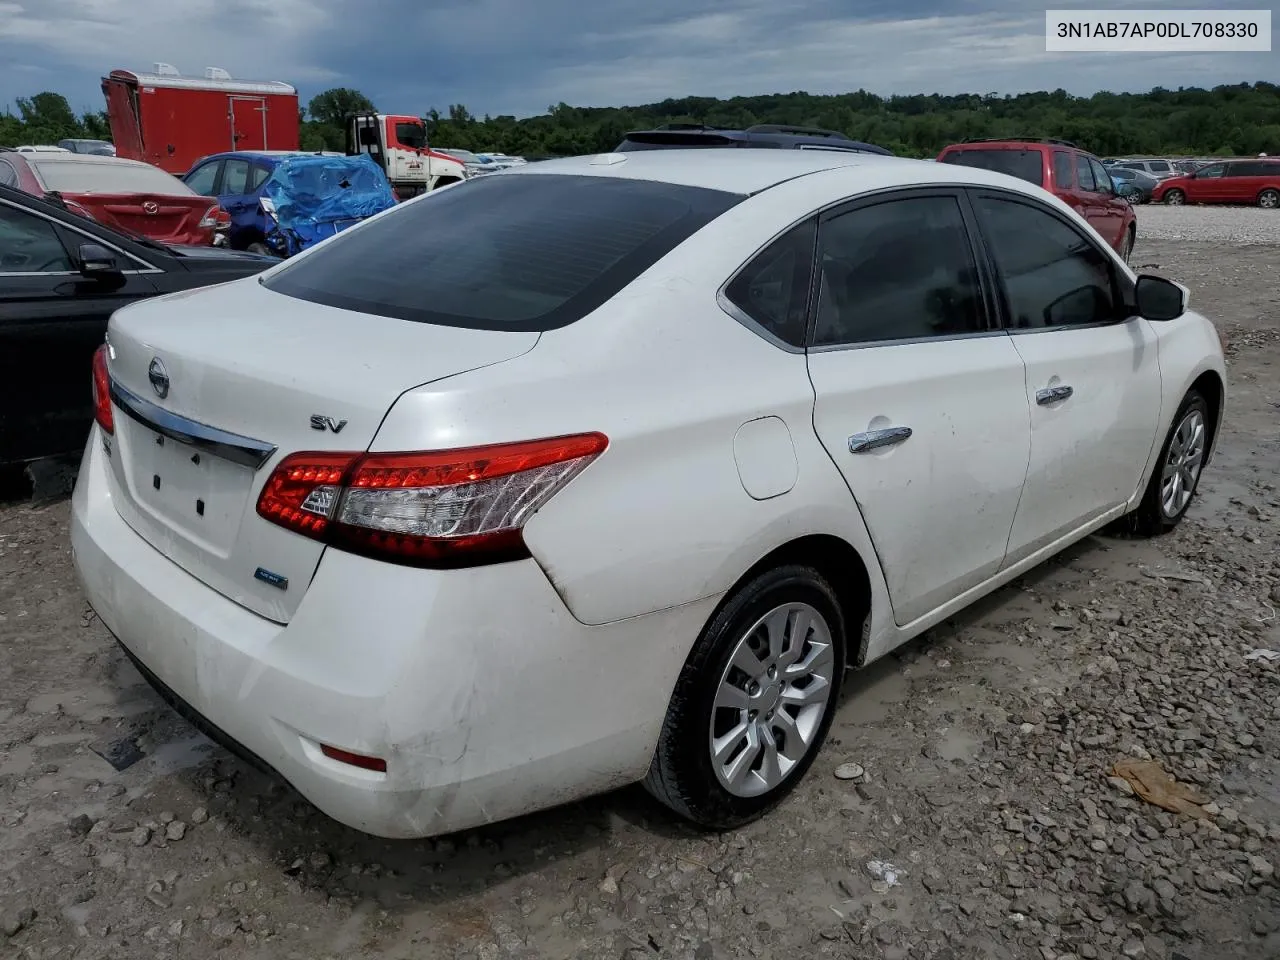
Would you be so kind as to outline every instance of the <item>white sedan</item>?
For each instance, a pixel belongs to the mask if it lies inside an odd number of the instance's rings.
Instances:
[[[1134,533],[1159,534],[1183,517],[1220,429],[1226,381],[1220,339],[1176,283],[1135,273],[1066,205],[1022,181],[977,169],[829,151],[653,151],[535,163],[431,193],[386,212],[255,278],[138,303],[116,312],[93,370],[97,414],[74,495],[72,537],[77,570],[92,606],[151,683],[210,734],[281,775],[337,821],[386,837],[426,836],[507,818],[640,780],[677,813],[712,828],[741,824],[771,808],[798,782],[824,743],[844,677],[1095,530],[1124,517]]]

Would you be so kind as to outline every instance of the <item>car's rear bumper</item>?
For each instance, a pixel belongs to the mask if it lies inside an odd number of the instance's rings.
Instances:
[[[277,772],[325,813],[357,829],[388,837],[427,836],[507,818],[640,779],[648,767],[674,680],[714,601],[706,601],[612,624],[588,628],[572,617],[536,563],[530,560],[459,571],[422,571],[327,550],[299,608],[287,626],[264,619],[223,597],[155,550],[122,520],[112,502],[100,432],[93,428],[73,498],[71,535],[76,568],[89,600],[104,623],[163,693],[217,739]],[[355,768],[321,754],[320,744],[387,760],[386,774]]]

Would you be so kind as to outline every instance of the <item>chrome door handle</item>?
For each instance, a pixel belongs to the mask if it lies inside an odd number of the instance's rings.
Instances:
[[[912,435],[912,429],[908,427],[893,427],[889,428],[858,433],[849,437],[849,452],[856,454],[869,452],[876,449],[891,446],[902,443]]]
[[[1070,386],[1063,385],[1038,390],[1036,394],[1036,402],[1040,405],[1049,405],[1067,399],[1073,395],[1073,388]]]

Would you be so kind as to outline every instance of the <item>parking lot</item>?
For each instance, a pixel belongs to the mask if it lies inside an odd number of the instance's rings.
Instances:
[[[1280,648],[1280,212],[1250,209],[1141,207],[1134,264],[1188,284],[1194,307],[1214,319],[1227,339],[1229,384],[1224,436],[1186,523],[1154,542],[1096,535],[851,679],[825,751],[799,789],[767,818],[743,830],[714,836],[683,827],[638,788],[463,835],[422,842],[382,842],[336,825],[290,791],[213,746],[157,700],[80,598],[71,567],[66,500],[0,505],[0,955],[30,958],[524,958],[528,957],[723,958],[796,956],[868,958],[1114,958],[1218,960],[1280,956],[1280,659],[1256,653]],[[1153,760],[1204,795],[1203,818],[1170,813],[1142,799],[1112,768],[1122,759]],[[852,761],[863,775],[839,780],[835,768]]]

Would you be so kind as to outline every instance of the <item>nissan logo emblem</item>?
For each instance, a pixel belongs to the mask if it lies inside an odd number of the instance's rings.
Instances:
[[[159,205],[154,201],[147,201],[143,203],[143,209],[146,214],[151,215],[158,213]]]
[[[158,357],[154,357],[149,364],[148,373],[148,378],[155,392],[163,400],[169,392],[170,382],[165,366]]]

